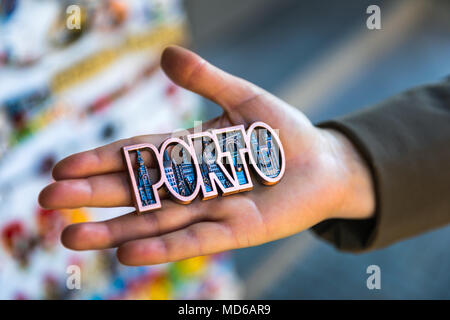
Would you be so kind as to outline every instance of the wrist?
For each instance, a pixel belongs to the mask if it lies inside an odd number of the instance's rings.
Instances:
[[[366,161],[350,140],[343,134],[336,130],[330,129],[320,129],[322,133],[326,138],[329,149],[337,161],[340,179],[342,186],[339,199],[330,215],[331,218],[364,219],[372,217],[375,212],[375,195],[372,175],[369,166]]]

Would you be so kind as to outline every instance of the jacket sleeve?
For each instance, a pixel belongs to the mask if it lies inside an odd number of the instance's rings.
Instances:
[[[420,87],[407,91],[368,109],[338,119],[320,123],[319,127],[332,128],[341,132],[348,137],[366,160],[371,170],[375,188],[376,204],[376,212],[374,218],[363,220],[329,219],[313,227],[314,232],[341,250],[357,252],[381,248],[408,237],[414,236],[432,229],[444,226],[450,222],[450,78],[440,83]]]

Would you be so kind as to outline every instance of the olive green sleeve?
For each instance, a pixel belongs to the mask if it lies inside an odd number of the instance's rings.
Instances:
[[[400,94],[375,106],[347,116],[318,124],[319,127],[335,129],[347,136],[365,159],[371,170],[375,188],[376,204],[375,217],[367,220],[356,220],[334,219],[327,220],[313,227],[316,234],[335,245],[339,249],[347,251],[365,251],[380,248],[401,240],[445,225],[450,222],[450,79],[440,83],[419,87]]]

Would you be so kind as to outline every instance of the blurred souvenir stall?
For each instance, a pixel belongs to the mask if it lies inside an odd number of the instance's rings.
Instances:
[[[170,82],[159,68],[160,51],[167,45],[185,43],[186,37],[185,16],[180,2],[173,0],[106,0],[102,1],[14,0],[1,0],[0,8],[0,299],[108,299],[237,298],[240,293],[228,255],[207,256],[151,267],[126,267],[117,263],[114,250],[75,252],[64,248],[59,241],[60,232],[65,225],[90,220],[101,220],[129,212],[130,208],[106,209],[44,210],[37,205],[37,197],[40,190],[51,181],[51,169],[55,162],[70,154],[102,145],[115,140],[141,134],[162,132],[192,126],[193,120],[201,118],[200,100],[194,95],[179,88]],[[70,266],[78,266],[81,271],[81,289],[69,289],[66,283],[71,271]],[[68,28],[78,23],[80,28]],[[77,9],[81,18],[77,21]]]

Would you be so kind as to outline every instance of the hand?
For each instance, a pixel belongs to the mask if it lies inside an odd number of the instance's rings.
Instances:
[[[263,121],[279,131],[286,158],[286,174],[276,186],[266,187],[255,181],[252,191],[205,201],[197,199],[189,205],[181,205],[169,200],[162,200],[162,209],[137,216],[134,212],[107,221],[83,223],[69,226],[62,232],[62,242],[66,247],[76,250],[102,249],[116,247],[118,259],[125,265],[145,265],[162,263],[239,248],[257,245],[298,233],[328,218],[344,218],[361,219],[370,217],[374,211],[374,199],[371,177],[366,165],[349,141],[338,132],[316,128],[302,113],[260,88],[242,79],[233,76],[213,66],[192,52],[179,47],[169,47],[162,53],[161,64],[166,74],[178,85],[206,97],[221,106],[224,111],[222,115],[205,123],[207,128],[220,128],[241,124],[246,127],[254,121]],[[46,187],[39,196],[40,205],[47,208],[105,207],[132,206],[131,195],[120,148],[126,145],[146,142],[158,145],[171,134],[163,135],[146,135],[118,141],[108,145],[67,157],[57,164],[53,171],[55,182]]]

